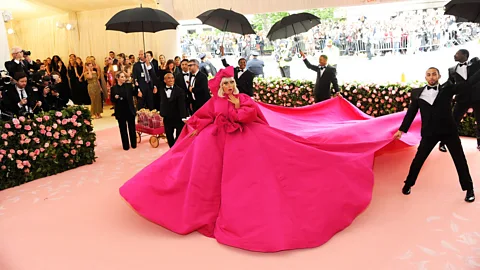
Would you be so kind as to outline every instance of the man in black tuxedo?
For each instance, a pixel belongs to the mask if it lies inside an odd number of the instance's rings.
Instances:
[[[445,84],[440,86],[438,82],[440,78],[440,74],[438,69],[432,67],[427,70],[426,75],[427,86],[412,90],[411,97],[411,103],[403,121],[399,129],[394,136],[395,139],[400,139],[402,135],[408,131],[419,109],[421,115],[422,123],[421,134],[422,138],[414,159],[411,164],[409,173],[401,192],[406,195],[410,194],[412,185],[414,186],[420,171],[425,161],[435,146],[440,141],[445,142],[450,151],[453,160],[458,174],[462,190],[466,191],[465,201],[472,203],[475,199],[472,179],[469,170],[459,136],[456,123],[451,111],[451,102],[455,94],[461,94],[462,87],[459,85],[455,86],[449,81]]]
[[[319,65],[317,66],[311,64],[306,57],[304,53],[301,50],[300,53],[303,58],[305,65],[310,69],[317,72],[317,76],[314,91],[314,97],[316,103],[326,100],[330,99],[331,95],[331,86],[333,85],[334,92],[338,95],[339,91],[338,81],[336,75],[336,69],[333,67],[327,64],[329,58],[325,55],[321,55],[319,59]]]
[[[191,116],[193,114],[191,93],[189,91],[189,82],[190,78],[189,67],[189,61],[186,59],[182,59],[180,65],[180,70],[175,76],[175,85],[179,87],[184,90],[186,113],[187,111],[187,116]]]
[[[199,62],[194,59],[189,61],[190,78],[189,79],[189,90],[192,100],[192,109],[194,113],[199,109],[211,98],[210,91],[208,87],[208,80],[207,76],[203,73],[199,71]],[[215,90],[218,91],[218,89]]]
[[[236,82],[237,88],[238,88],[240,93],[242,93],[246,94],[250,96],[253,96],[253,80],[255,76],[252,72],[246,69],[246,65],[247,63],[245,58],[240,58],[238,61],[238,67],[235,67],[234,72],[234,77]],[[224,56],[224,50],[223,46],[220,46],[221,57],[222,63],[224,67],[228,67],[229,65],[226,60]]]
[[[155,107],[154,100],[154,96],[157,92],[156,81],[156,76],[153,68],[150,62],[147,59],[142,49],[139,52],[139,61],[134,64],[133,69],[133,73],[132,77],[136,85],[142,93],[142,98],[139,99],[138,106],[140,108],[146,108],[152,111]]]
[[[474,116],[477,123],[476,127],[477,149],[480,150],[480,88],[478,84],[474,86],[475,82],[472,83],[473,75],[480,71],[480,60],[475,57],[468,63],[469,55],[469,51],[461,48],[454,56],[455,61],[459,63],[456,66],[449,68],[449,81],[450,81],[456,84],[461,84],[462,90],[455,98],[455,103],[453,111],[453,116],[458,127],[460,125],[461,121],[469,108],[473,108],[474,112]],[[444,142],[440,142],[439,151],[446,152],[447,150]]]
[[[38,65],[33,61],[31,60],[29,55],[24,55],[24,51],[19,47],[13,47],[11,51],[11,56],[12,54],[13,59],[10,61],[5,62],[5,67],[10,75],[11,76],[13,77],[16,73],[24,73],[28,75],[39,69]]]
[[[174,85],[175,81],[173,73],[167,73],[164,77],[165,85],[166,85],[162,92],[160,90],[160,98],[161,102],[160,109],[160,113],[163,118],[165,132],[169,146],[173,147],[182,130],[184,126],[184,123],[182,119],[187,117],[185,102],[185,91],[181,88]]]
[[[40,110],[42,106],[42,102],[39,100],[38,96],[29,85],[27,85],[28,80],[26,74],[22,72],[17,72],[14,76],[15,84],[9,84],[5,90],[3,96],[5,110],[18,117],[24,115],[28,114],[32,114]]]
[[[155,59],[152,51],[147,51],[146,54],[146,58],[147,56],[149,60],[150,59],[151,66],[152,66],[157,77],[160,75],[160,72],[158,60]]]

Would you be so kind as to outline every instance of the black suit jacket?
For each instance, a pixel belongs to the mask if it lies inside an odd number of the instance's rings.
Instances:
[[[144,71],[142,67],[142,62],[136,62],[133,67],[133,73],[132,77],[134,80],[134,82],[138,82],[138,87],[143,91],[147,88],[148,84],[146,82],[145,77],[140,76],[144,73]],[[150,80],[149,84],[152,90],[154,86],[157,86],[158,82],[157,77],[154,71],[154,70],[153,66],[150,70],[148,70],[150,76]],[[143,75],[146,76],[146,75],[147,74]]]
[[[22,72],[28,75],[30,72],[30,68],[34,71],[38,70],[39,69],[38,65],[34,62],[31,63],[33,64],[28,63],[26,60],[22,60],[18,65],[14,60],[12,60],[10,61],[5,62],[5,67],[7,70],[10,76],[13,77],[15,76],[15,73],[19,73]],[[22,64],[20,63],[23,63],[23,67]]]
[[[160,97],[160,112],[161,116],[165,118],[166,121],[182,121],[182,119],[187,117],[187,114],[185,104],[185,90],[175,85],[174,84],[171,94],[170,98],[168,98],[166,92],[166,88],[159,89]]]
[[[160,72],[159,74],[160,69],[158,60],[154,59],[152,59],[151,64],[157,77],[160,76]],[[162,80],[163,82],[163,78],[161,78]]]
[[[480,70],[480,60],[477,58],[472,58],[467,67],[467,81],[460,75],[457,72],[459,65],[449,68],[449,81],[453,82],[453,83],[461,85],[462,89],[459,89],[459,93],[455,98],[457,102],[462,103],[469,103],[473,100],[480,101],[480,94],[478,85],[474,86],[476,84],[474,81],[478,81],[479,74],[477,74]],[[468,85],[464,83],[468,81]]]
[[[184,78],[183,71],[180,71],[180,73],[176,75],[175,76],[175,85],[184,90],[185,95],[184,93],[186,105],[188,108],[190,104],[192,104],[193,101],[191,95],[189,91],[188,85],[186,83]],[[188,73],[188,79],[190,79],[190,73]]]
[[[25,111],[25,107],[20,107],[18,104],[21,100],[17,90],[15,84],[11,84],[7,86],[3,95],[3,103],[5,107],[6,111],[7,111],[14,115],[18,116],[22,115]],[[27,85],[25,88],[25,92],[27,96],[27,106],[33,110],[35,106],[37,101],[39,100],[37,95],[30,86]]]
[[[339,92],[338,81],[336,75],[336,69],[328,64],[325,69],[322,76],[320,67],[317,65],[313,65],[305,58],[304,62],[307,67],[313,71],[317,72],[317,76],[314,91],[314,95],[319,99],[327,99],[331,97],[331,87],[332,85],[335,93]]]
[[[454,85],[449,81],[440,87],[439,92],[432,106],[431,105],[419,97],[425,89],[425,87],[413,89],[411,93],[411,101],[410,105],[399,130],[405,133],[408,131],[419,109],[421,114],[422,124],[421,133],[422,137],[449,135],[458,135],[458,132],[456,124],[452,114],[451,105],[454,94],[460,94],[464,88],[463,85]]]
[[[196,111],[202,107],[211,97],[209,88],[208,87],[208,80],[207,76],[203,73],[202,72],[198,72],[193,82],[193,86],[194,86],[191,94],[192,98],[193,110]],[[191,75],[189,80],[191,84],[192,82],[192,75]]]
[[[243,93],[249,96],[253,96],[253,80],[255,76],[252,72],[246,69],[245,69],[243,73],[239,78],[238,75],[240,68],[235,66],[234,71],[234,77],[236,82],[237,88],[238,88],[240,93]],[[230,66],[226,61],[226,59],[222,59],[222,64],[226,67]]]
[[[128,83],[121,84],[121,86],[117,84],[111,88],[111,94],[110,99],[115,105],[114,110],[115,108],[115,118],[118,120],[125,120],[131,117],[136,117],[136,109],[135,109],[133,97],[138,95],[138,90],[135,89],[132,84]],[[119,97],[117,100],[115,97],[117,94]]]

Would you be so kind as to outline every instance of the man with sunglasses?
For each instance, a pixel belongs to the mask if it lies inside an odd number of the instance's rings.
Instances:
[[[193,59],[188,62],[190,74],[188,82],[189,98],[192,105],[193,113],[194,113],[204,105],[211,97],[209,88],[208,87],[208,79],[206,75],[199,70],[199,64],[198,60]]]

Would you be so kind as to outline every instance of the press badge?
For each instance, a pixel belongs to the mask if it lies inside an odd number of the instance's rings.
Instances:
[[[142,72],[141,75],[141,77],[145,77],[145,73]]]

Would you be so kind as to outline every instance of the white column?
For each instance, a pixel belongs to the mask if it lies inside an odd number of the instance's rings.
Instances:
[[[5,62],[11,60],[10,53],[10,49],[8,41],[7,31],[3,17],[3,12],[5,11],[0,10],[0,70],[5,70],[5,65],[4,67]]]

